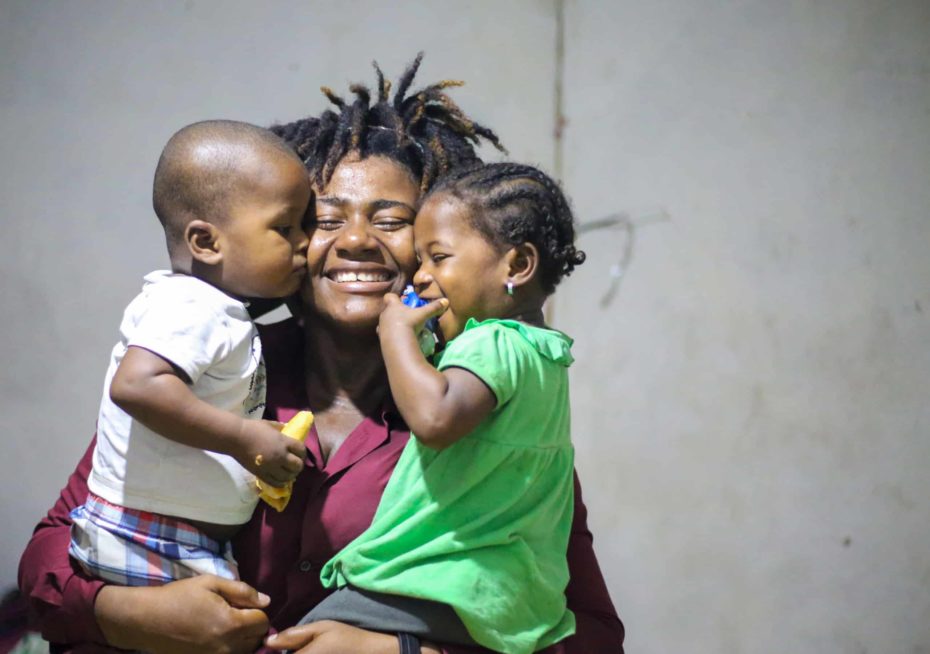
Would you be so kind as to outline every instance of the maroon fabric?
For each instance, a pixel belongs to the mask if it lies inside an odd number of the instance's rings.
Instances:
[[[326,561],[369,526],[385,486],[409,435],[400,417],[388,407],[377,414],[364,419],[329,461],[323,462],[315,429],[307,437],[309,453],[306,467],[296,481],[290,504],[280,515],[263,503],[233,542],[242,578],[272,598],[267,614],[277,630],[293,625],[328,593],[320,584],[319,571]],[[93,613],[93,602],[103,582],[89,579],[71,564],[67,554],[70,521],[67,513],[85,498],[92,446],[85,454],[53,508],[39,524],[20,563],[19,582],[46,639],[61,643],[104,643]],[[561,644],[545,650],[548,654],[577,654],[622,652],[623,627],[612,604],[594,553],[580,487],[576,476],[574,521],[568,556],[571,579],[566,592],[569,607],[575,612],[579,631]],[[307,405],[302,373],[301,334],[293,320],[261,329],[268,376],[267,417],[284,422]],[[448,647],[447,654],[485,651],[478,649]]]

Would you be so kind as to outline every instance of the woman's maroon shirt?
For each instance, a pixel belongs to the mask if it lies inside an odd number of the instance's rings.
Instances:
[[[233,541],[241,578],[272,598],[267,612],[275,629],[291,626],[330,592],[320,584],[319,572],[322,565],[369,526],[385,486],[410,434],[393,407],[387,407],[363,420],[328,461],[323,461],[316,432],[312,430],[306,441],[309,453],[305,469],[297,478],[290,504],[281,514],[262,503]],[[91,465],[92,445],[87,451],[52,509],[37,527],[20,563],[19,582],[45,638],[56,643],[105,643],[94,618],[93,601],[104,583],[88,577],[72,565],[67,553],[70,526],[69,511],[84,500],[87,490],[86,481]],[[551,654],[621,653],[624,631],[609,596],[592,547],[592,537],[586,523],[586,511],[576,475],[574,518],[568,553],[570,581],[566,591],[568,605],[577,617],[577,634],[544,651]],[[294,320],[260,328],[268,376],[266,417],[284,422],[307,405],[301,361],[302,335]],[[482,651],[451,646],[447,654]]]

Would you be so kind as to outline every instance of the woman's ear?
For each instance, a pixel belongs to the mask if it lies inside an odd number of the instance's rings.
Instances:
[[[534,278],[538,270],[539,262],[539,253],[537,247],[530,242],[525,242],[510,249],[507,254],[508,270],[508,278],[512,283],[514,287],[519,287],[526,284]]]
[[[222,254],[220,250],[219,239],[220,234],[218,229],[214,224],[201,220],[193,220],[186,226],[184,235],[187,246],[194,260],[209,265],[218,265],[222,260]]]

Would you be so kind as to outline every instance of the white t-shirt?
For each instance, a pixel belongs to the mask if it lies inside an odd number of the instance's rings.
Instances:
[[[110,502],[129,508],[219,524],[241,524],[249,520],[258,499],[253,477],[231,457],[175,443],[142,425],[113,403],[109,396],[112,377],[129,346],[138,346],[164,357],[188,375],[194,395],[212,405],[247,418],[262,418],[265,402],[265,375],[259,336],[244,304],[202,280],[186,275],[157,270],[145,277],[142,292],[127,306],[120,328],[120,340],[113,349],[104,387],[97,428],[98,434],[88,486],[90,491]]]

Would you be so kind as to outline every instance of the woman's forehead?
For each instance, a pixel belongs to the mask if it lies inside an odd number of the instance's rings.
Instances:
[[[419,188],[408,169],[393,160],[380,156],[375,156],[362,159],[345,159],[335,169],[330,180],[319,194],[319,198],[336,198],[350,202],[370,202],[376,200],[390,200],[416,206],[420,196]]]

